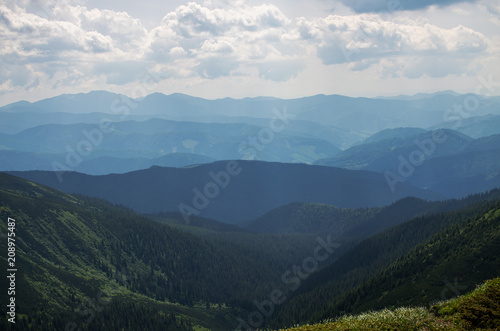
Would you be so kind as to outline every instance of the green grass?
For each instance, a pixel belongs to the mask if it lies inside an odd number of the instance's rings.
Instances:
[[[466,295],[447,301],[439,303],[432,307],[430,311],[437,316],[446,318],[454,321],[467,329],[500,329],[500,277],[492,280],[487,281],[472,292]]]
[[[428,309],[423,307],[409,308],[404,307],[393,310],[385,309],[378,311],[372,311],[358,315],[346,316],[319,324],[298,326],[285,330],[290,331],[348,330],[453,330],[500,330],[500,277],[486,282],[470,293],[450,300],[441,302]]]

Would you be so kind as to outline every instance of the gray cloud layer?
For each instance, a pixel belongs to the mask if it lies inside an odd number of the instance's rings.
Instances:
[[[340,0],[344,5],[351,8],[357,13],[384,12],[391,12],[405,10],[419,10],[433,5],[446,6],[463,2],[473,2],[476,0]]]

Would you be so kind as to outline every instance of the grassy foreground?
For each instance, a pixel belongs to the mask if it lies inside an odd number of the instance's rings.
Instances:
[[[411,308],[400,308],[393,310],[386,309],[379,311],[368,312],[360,315],[343,317],[323,323],[314,325],[306,325],[289,329],[286,331],[308,331],[331,330],[500,330],[500,277],[486,282],[469,294],[436,304],[429,309],[423,307]]]

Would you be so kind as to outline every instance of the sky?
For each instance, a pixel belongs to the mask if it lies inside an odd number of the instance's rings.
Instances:
[[[358,97],[390,96],[451,90],[461,93],[474,92],[477,86],[486,80],[500,82],[500,0],[332,0],[204,0],[200,1],[130,0],[0,0],[0,106],[21,100],[34,101],[67,93],[84,93],[94,90],[105,90],[137,98],[156,92],[167,94],[180,93],[211,99],[228,97],[239,98],[261,96],[292,98],[321,94],[339,94]]]

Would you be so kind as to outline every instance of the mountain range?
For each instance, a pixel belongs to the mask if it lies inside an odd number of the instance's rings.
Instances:
[[[500,98],[448,92],[386,98],[354,98],[337,95],[321,95],[292,99],[267,97],[209,100],[181,94],[164,95],[156,93],[137,99],[103,91],[58,96],[31,103],[23,100],[0,108],[0,251],[0,259],[10,274],[0,279],[0,301],[10,303],[5,314],[0,314],[0,330],[235,330],[280,329],[304,324],[291,330],[342,329],[500,329],[500,290],[497,285],[500,274],[500,125]],[[326,322],[316,328],[309,324]]]
[[[365,215],[360,223],[353,224],[348,231],[329,234],[313,235],[296,233],[271,235],[238,230],[224,229],[212,221],[193,218],[193,225],[180,224],[181,215],[143,216],[102,200],[70,195],[11,175],[0,174],[0,218],[15,218],[16,248],[16,267],[21,270],[16,277],[17,329],[71,328],[116,330],[141,328],[148,329],[194,330],[201,327],[214,330],[233,330],[253,322],[249,316],[266,316],[260,326],[287,325],[325,319],[350,311],[354,312],[389,305],[402,305],[408,297],[415,303],[434,304],[449,283],[459,285],[461,295],[469,292],[475,285],[498,274],[500,266],[494,253],[498,246],[499,191],[471,196],[467,199],[433,202],[402,200],[382,209],[339,210],[327,205],[316,205],[316,211],[347,216],[346,225],[358,215]],[[351,235],[371,224],[373,229],[354,239]],[[300,210],[309,210],[291,205],[293,218],[301,218]],[[419,282],[409,293],[404,277]],[[385,291],[384,302],[371,301],[378,291]],[[7,235],[0,239],[0,246],[7,252]],[[1,233],[7,233],[7,221],[0,224]],[[407,219],[393,220],[391,214],[404,215]],[[0,286],[8,287],[8,278],[2,278]],[[8,329],[5,314],[0,321]],[[312,258],[321,252],[321,261]],[[8,300],[6,291],[1,298]],[[420,206],[410,211],[409,206]]]
[[[498,154],[500,156],[500,134],[475,139],[454,130],[444,129],[423,132],[419,129],[407,128],[400,129],[387,129],[367,139],[367,142],[352,147],[330,158],[319,160],[314,164],[352,169],[369,170],[385,174],[393,189],[397,189],[399,183],[407,181],[419,187],[429,189],[449,197],[462,197],[472,193],[478,193],[500,186],[500,171]]]
[[[353,166],[338,161],[357,151],[357,146],[374,147],[373,143],[392,139],[398,148],[407,139],[430,130],[445,128],[455,135],[462,134],[475,139],[500,134],[500,126],[496,125],[500,117],[499,99],[455,94],[447,92],[403,98],[353,98],[337,95],[319,95],[295,99],[281,99],[268,97],[208,100],[180,94],[165,95],[157,93],[138,99],[103,91],[94,91],[87,94],[63,95],[31,103],[23,101],[0,107],[0,149],[0,171],[27,170],[54,170],[62,168],[95,175],[126,172],[148,168],[153,165],[178,167],[221,160],[240,159],[290,163],[331,164],[348,168]],[[460,117],[451,111],[454,105],[460,105],[471,98],[477,101],[477,108]],[[177,154],[193,154],[193,161],[187,161],[186,156]],[[366,169],[378,171],[380,167],[372,169],[365,165]]]
[[[257,161],[219,161],[219,162],[184,168],[166,168],[158,167],[121,174],[94,176],[71,172],[53,172],[37,171],[8,173],[70,193],[76,193],[105,199],[114,203],[123,205],[143,213],[155,213],[167,211],[180,211],[188,215],[202,216],[233,224],[255,219],[277,207],[294,202],[326,203],[345,208],[384,206],[408,195],[424,199],[434,200],[442,198],[439,194],[419,188],[407,183],[402,183],[398,191],[392,192],[382,174],[366,171],[355,171],[337,168],[299,164],[272,163]]]

